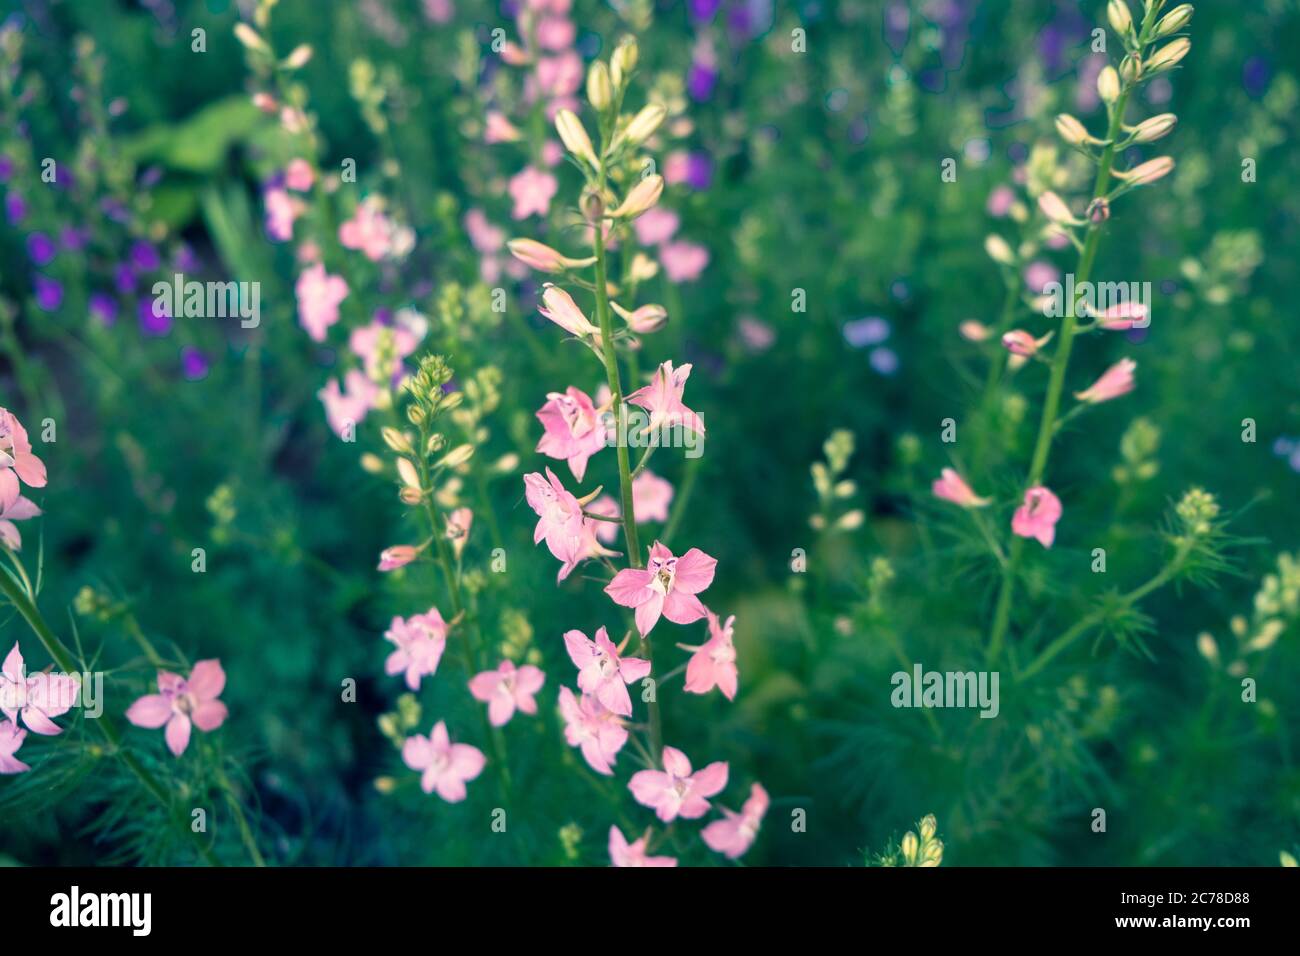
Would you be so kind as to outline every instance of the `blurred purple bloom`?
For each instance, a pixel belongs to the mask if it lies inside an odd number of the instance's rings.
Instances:
[[[70,251],[79,251],[84,248],[89,239],[90,230],[82,227],[65,227],[61,230],[59,241],[63,249]]]
[[[138,312],[138,319],[141,330],[146,335],[158,337],[167,335],[172,329],[173,321],[171,317],[160,313],[155,308],[153,298],[143,298],[139,301]]]
[[[34,264],[40,268],[48,264],[55,258],[58,250],[55,242],[46,234],[42,232],[34,232],[28,235],[26,244],[29,256]]]
[[[890,324],[882,317],[872,316],[847,322],[843,328],[843,334],[846,341],[852,348],[862,348],[878,344],[886,340],[889,336],[891,331]]]
[[[887,347],[880,347],[872,350],[869,356],[869,361],[873,369],[879,373],[886,376],[893,375],[898,369],[900,362],[895,352]]]
[[[12,159],[6,155],[0,154],[0,183],[8,182],[12,175],[14,169],[14,165]]]
[[[161,260],[157,249],[150,243],[143,241],[138,241],[132,244],[130,252],[130,258],[133,266],[137,272],[152,272],[160,266]]]
[[[134,291],[135,285],[135,274],[129,263],[121,263],[114,267],[114,282],[116,289],[120,292],[125,294]]]
[[[1247,60],[1243,68],[1243,85],[1248,94],[1254,97],[1262,96],[1268,87],[1272,77],[1272,69],[1270,65],[1264,58],[1256,56]]]
[[[182,349],[181,356],[182,372],[185,378],[192,381],[206,377],[210,368],[209,362],[200,350],[187,346]]]
[[[118,309],[117,299],[104,292],[93,292],[89,298],[89,312],[105,326],[112,326],[116,320]]]
[[[38,273],[35,277],[34,282],[36,299],[38,307],[44,311],[49,312],[55,312],[62,304],[64,291],[62,285],[55,280]]]
[[[693,64],[689,71],[687,84],[690,95],[694,100],[701,102],[708,100],[712,96],[718,77],[717,71],[710,66],[702,64]]]
[[[6,195],[5,204],[7,218],[11,224],[16,225],[22,221],[26,216],[27,208],[26,204],[19,194],[11,191]]]
[[[698,22],[708,22],[714,17],[721,5],[721,0],[688,0],[688,5],[691,17]]]

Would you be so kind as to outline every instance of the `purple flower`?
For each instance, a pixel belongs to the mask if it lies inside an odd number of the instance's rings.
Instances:
[[[689,0],[688,5],[690,13],[693,19],[702,23],[710,21],[715,15],[721,5],[721,0]]]
[[[79,251],[84,248],[89,238],[90,233],[89,229],[78,227],[66,227],[61,230],[59,240],[61,246],[67,251]]]
[[[208,361],[200,350],[186,345],[181,352],[182,372],[185,378],[192,381],[204,378],[208,373],[210,367]]]
[[[872,367],[879,373],[886,376],[893,375],[897,370],[900,364],[896,353],[886,347],[881,347],[872,350],[869,356],[869,361]]]
[[[872,316],[847,322],[843,328],[843,335],[848,344],[854,348],[860,348],[876,345],[884,341],[889,337],[891,329],[887,320],[876,316]]]
[[[0,155],[0,183],[8,182],[12,175],[14,168],[14,164],[11,158],[6,155]]]
[[[687,83],[690,96],[695,100],[701,102],[708,100],[712,96],[718,76],[717,71],[708,65],[702,64],[693,64],[690,69]]]
[[[171,317],[161,313],[154,306],[154,300],[150,298],[144,298],[139,301],[138,312],[138,318],[141,330],[146,335],[158,337],[167,335],[171,330],[173,322]]]
[[[33,232],[27,238],[27,248],[29,256],[34,264],[38,267],[46,266],[54,259],[58,251],[55,242],[46,234],[42,232]]]
[[[89,298],[89,313],[96,318],[105,326],[115,325],[118,309],[117,299],[104,292],[93,292]]]
[[[150,272],[155,270],[160,266],[161,262],[159,255],[155,247],[149,243],[142,241],[137,241],[131,245],[130,256],[132,264],[137,272]]]
[[[5,201],[6,214],[9,221],[12,225],[17,225],[26,217],[27,209],[26,203],[18,193],[10,191],[6,196]]]
[[[712,159],[707,153],[696,152],[690,154],[686,167],[686,182],[693,190],[700,191],[708,189],[712,180]]]
[[[135,274],[129,263],[120,263],[114,269],[114,281],[115,287],[120,293],[128,294],[135,290]]]
[[[37,305],[42,310],[48,312],[55,312],[62,304],[64,291],[62,285],[55,280],[38,273],[35,277],[34,282]]]

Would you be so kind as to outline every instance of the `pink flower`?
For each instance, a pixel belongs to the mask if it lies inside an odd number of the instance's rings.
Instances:
[[[760,784],[754,783],[751,789],[751,794],[739,813],[723,808],[724,819],[715,821],[706,826],[701,833],[703,840],[712,850],[723,854],[730,859],[737,859],[749,849],[756,837],[770,802],[768,794]]]
[[[581,559],[584,532],[582,508],[575,497],[563,487],[551,470],[547,467],[545,477],[537,473],[524,475],[526,501],[539,517],[534,534],[534,545],[545,540],[552,555],[563,563],[557,579],[563,581]]]
[[[675,241],[666,243],[660,247],[660,262],[669,281],[676,283],[688,282],[697,279],[709,262],[709,254],[707,249],[700,245],[686,241]]]
[[[396,325],[387,325],[376,319],[367,325],[354,329],[349,336],[349,347],[363,362],[368,376],[374,381],[384,381],[401,375],[402,360],[415,351],[419,343],[419,338],[411,329]]]
[[[293,226],[298,213],[296,202],[285,189],[270,189],[265,194],[265,227],[268,235],[273,241],[282,242],[292,239]]]
[[[710,586],[714,576],[717,561],[694,547],[678,558],[657,540],[650,549],[648,565],[645,569],[622,569],[604,590],[618,605],[635,608],[636,625],[642,637],[648,634],[662,615],[674,623],[689,624],[706,616],[707,611],[696,595]]]
[[[703,419],[683,404],[684,388],[692,369],[692,364],[685,364],[675,370],[671,361],[666,361],[660,365],[651,384],[638,389],[625,399],[628,403],[640,406],[651,413],[648,430],[654,431],[664,426],[680,425],[701,435],[705,434]]]
[[[634,221],[634,229],[639,243],[644,246],[658,245],[671,239],[679,227],[680,219],[676,212],[661,206],[655,206]]]
[[[451,542],[454,555],[457,560],[461,558],[473,521],[473,511],[467,507],[461,507],[454,510],[445,517],[446,527],[445,535]]]
[[[317,392],[317,396],[325,406],[327,420],[332,430],[341,437],[348,439],[355,431],[355,426],[365,419],[369,410],[374,407],[381,389],[360,370],[352,369],[345,374],[344,381],[347,390],[342,392],[337,379],[331,379],[326,386]]]
[[[0,505],[0,543],[16,551],[21,549],[21,535],[14,522],[21,520],[25,520],[38,516],[42,513],[41,509],[28,499],[20,495],[10,506]]]
[[[1051,332],[1040,339],[1035,339],[1028,331],[1016,329],[1006,332],[1002,337],[1002,346],[1015,355],[1027,357],[1032,357],[1053,337]]]
[[[1041,294],[1048,285],[1054,282],[1060,282],[1060,271],[1053,264],[1040,260],[1036,260],[1028,265],[1024,271],[1024,279],[1029,289],[1036,294]]]
[[[550,97],[568,97],[575,93],[581,84],[584,76],[583,60],[575,51],[569,50],[557,56],[539,58],[536,69],[537,81],[543,93]]]
[[[317,263],[300,274],[295,287],[300,323],[314,341],[324,342],[328,328],[339,321],[339,305],[349,292],[346,281],[342,277],[327,275],[323,264]]]
[[[395,252],[396,227],[384,213],[382,200],[376,196],[369,196],[358,205],[352,218],[342,223],[338,231],[339,241],[345,248],[361,251],[370,261],[378,261]]]
[[[714,762],[693,775],[690,763],[685,754],[673,747],[663,747],[663,758],[664,771],[644,770],[634,773],[629,782],[629,788],[638,803],[656,810],[658,818],[666,823],[678,818],[693,819],[703,816],[709,808],[708,798],[714,796],[726,786],[729,768],[727,762]]]
[[[1022,537],[1037,539],[1046,548],[1050,548],[1054,541],[1055,527],[1062,513],[1061,501],[1046,486],[1036,486],[1026,491],[1023,504],[1015,511],[1012,521],[1012,532]]]
[[[303,158],[294,158],[287,166],[285,174],[285,184],[288,189],[300,192],[306,192],[310,190],[314,182],[314,175],[311,165]]]
[[[29,771],[30,767],[14,756],[26,737],[27,731],[20,729],[13,721],[5,720],[0,723],[0,774],[14,774]]]
[[[621,658],[618,650],[609,638],[604,626],[597,630],[594,642],[579,630],[569,630],[564,635],[566,650],[578,670],[578,686],[584,693],[594,696],[603,707],[620,716],[630,716],[632,712],[631,700],[625,685],[645,678],[650,672],[651,666],[649,661],[637,658]]]
[[[738,686],[738,674],[733,636],[734,615],[728,617],[725,623],[721,623],[717,615],[709,611],[707,615],[710,640],[697,648],[687,664],[684,691],[697,694],[706,694],[716,686],[728,700],[734,700]]]
[[[946,500],[965,508],[983,507],[990,503],[991,499],[978,496],[955,470],[951,468],[944,468],[941,472],[941,477],[932,483],[932,491],[935,496],[941,499]]]
[[[569,687],[561,687],[558,699],[560,713],[565,722],[565,737],[570,746],[579,747],[584,758],[592,769],[603,775],[612,775],[617,754],[625,744],[629,735],[624,722],[619,716],[606,708],[593,696],[585,694],[578,698]]]
[[[1148,309],[1143,305],[1136,302],[1122,302],[1109,307],[1096,316],[1100,328],[1107,330],[1127,330],[1133,328],[1135,324],[1144,324],[1148,316]]]
[[[17,502],[20,494],[20,481],[34,488],[45,487],[47,480],[46,470],[42,460],[32,453],[32,447],[26,431],[13,414],[6,409],[0,407],[0,507],[9,508]]]
[[[543,685],[545,677],[540,669],[529,664],[517,669],[513,662],[504,659],[496,671],[484,671],[474,676],[469,682],[470,693],[475,699],[488,704],[489,720],[492,726],[502,726],[510,720],[516,709],[528,715],[537,714],[537,707],[534,697]]]
[[[608,848],[612,867],[677,867],[677,859],[666,856],[646,856],[648,838],[644,835],[630,845],[617,826],[611,826],[609,834]]]
[[[418,557],[420,550],[413,546],[407,545],[398,545],[387,548],[381,552],[377,570],[384,572],[391,571],[409,564]]]
[[[592,336],[599,340],[599,329],[590,322],[568,293],[564,289],[549,283],[544,286],[543,297],[544,307],[539,307],[539,313],[573,335],[580,337]]]
[[[466,231],[475,250],[482,254],[491,254],[499,252],[505,243],[505,232],[491,224],[483,210],[475,208],[468,211],[464,217],[463,221]]]
[[[536,414],[545,431],[535,450],[550,457],[566,460],[576,481],[582,482],[589,458],[606,446],[606,433],[601,421],[601,415],[588,394],[571,385],[564,393],[549,393],[545,404]]]
[[[76,702],[80,679],[73,675],[38,673],[29,676],[25,674],[25,665],[19,646],[16,642],[0,667],[0,712],[16,726],[20,715],[27,728],[38,734],[49,736],[57,735],[62,731],[51,719],[67,712]]]
[[[486,143],[491,144],[516,141],[520,139],[522,134],[501,111],[489,111],[486,116],[484,139]]]
[[[738,330],[740,339],[748,349],[754,352],[761,353],[772,346],[776,338],[776,332],[771,326],[751,316],[743,316],[738,321]]]
[[[1097,404],[1119,397],[1133,390],[1135,386],[1134,373],[1138,363],[1126,357],[1108,368],[1089,388],[1074,394],[1081,401]]]
[[[177,674],[160,670],[156,676],[160,693],[139,697],[126,712],[127,721],[138,727],[153,729],[166,725],[165,740],[170,751],[178,757],[187,749],[193,725],[206,732],[214,731],[224,723],[228,715],[226,705],[217,699],[225,688],[226,676],[218,660],[209,659],[196,662],[188,680]]]
[[[576,28],[573,22],[563,17],[553,16],[547,16],[538,21],[536,29],[537,44],[543,49],[556,52],[565,50],[573,44],[576,33]]]
[[[668,521],[668,510],[674,495],[673,484],[646,469],[632,481],[633,506],[635,521],[639,524],[649,521],[664,522]]]
[[[416,735],[406,740],[402,749],[402,759],[411,770],[422,771],[421,788],[426,793],[436,792],[444,800],[450,803],[462,802],[467,795],[466,783],[478,777],[487,763],[484,754],[473,745],[452,743],[444,721],[439,721],[433,728],[431,737]]]
[[[958,327],[959,332],[967,341],[978,342],[985,341],[993,334],[993,330],[976,320],[972,319],[968,319],[961,322]]]
[[[989,196],[986,205],[986,210],[991,216],[1002,218],[1009,214],[1010,210],[1016,199],[1016,194],[1008,185],[998,185]]]
[[[517,220],[521,220],[533,214],[544,215],[548,212],[550,203],[558,188],[558,182],[552,174],[528,166],[509,180],[508,190],[514,202],[512,217]]]
[[[621,518],[621,508],[617,500],[609,495],[603,495],[586,506],[586,511],[591,514],[600,515],[615,518]],[[594,520],[594,532],[598,540],[607,544],[616,540],[619,529],[619,524],[607,521]]]
[[[435,606],[423,615],[415,615],[405,620],[396,615],[383,637],[397,647],[385,661],[385,674],[394,675],[404,672],[406,684],[411,691],[418,690],[423,677],[435,674],[446,646],[447,626],[438,610]]]

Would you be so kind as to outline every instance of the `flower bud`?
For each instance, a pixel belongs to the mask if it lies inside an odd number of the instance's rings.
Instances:
[[[1123,38],[1128,37],[1132,29],[1132,18],[1126,0],[1109,0],[1107,11],[1107,16],[1112,29]]]
[[[421,489],[421,482],[415,465],[408,458],[399,458],[397,461],[397,473],[405,486],[416,489]]]
[[[1133,131],[1133,142],[1138,143],[1152,142],[1166,135],[1173,129],[1177,122],[1177,116],[1172,113],[1164,113],[1150,118],[1139,124]]]
[[[598,60],[593,62],[588,72],[586,80],[586,88],[588,100],[592,107],[602,114],[610,105],[612,101],[612,93],[609,69],[603,61]]]
[[[436,467],[455,468],[466,463],[473,455],[475,450],[474,446],[470,444],[462,444],[449,452],[437,463]]]
[[[656,174],[643,178],[630,190],[622,203],[610,212],[611,217],[633,219],[645,212],[658,202],[664,187],[664,181],[661,175]]]
[[[1103,197],[1097,197],[1091,201],[1086,211],[1086,217],[1088,221],[1094,224],[1098,224],[1109,219],[1110,215],[1110,209],[1108,200]]]
[[[592,265],[595,261],[594,256],[578,259],[566,257],[551,247],[532,239],[521,238],[509,240],[507,246],[512,255],[532,268],[546,273],[561,273],[567,269],[582,268]]]
[[[285,69],[292,70],[297,70],[309,62],[313,54],[313,48],[307,44],[301,44],[294,49],[285,59],[282,64]]]
[[[923,818],[919,824],[919,835],[922,840],[927,842],[933,839],[937,831],[937,821],[934,815],[930,814]]]
[[[1209,662],[1213,664],[1218,662],[1219,654],[1218,647],[1212,635],[1207,632],[1203,632],[1198,635],[1196,643],[1198,652]]]
[[[593,168],[597,168],[599,164],[590,139],[580,119],[570,110],[562,109],[556,114],[555,127],[566,149],[577,158],[587,163]]]
[[[1097,80],[1097,90],[1103,101],[1109,104],[1113,103],[1118,99],[1120,92],[1120,84],[1119,75],[1113,66],[1107,65],[1099,74]]]
[[[241,21],[235,25],[234,32],[236,39],[247,49],[263,53],[269,53],[270,49],[260,35],[251,27]]]
[[[1039,351],[1051,338],[1053,333],[1050,332],[1041,339],[1035,339],[1032,334],[1024,330],[1011,330],[1004,334],[1001,340],[1003,347],[1014,355],[1029,357],[1036,355]]]
[[[1010,266],[1015,264],[1015,255],[1010,246],[1002,237],[991,233],[985,240],[985,252],[997,263]]]
[[[381,552],[378,570],[383,571],[390,571],[410,563],[418,557],[419,552],[415,547],[407,545],[399,545],[388,548]]]
[[[1086,144],[1099,144],[1103,141],[1093,137],[1079,120],[1070,114],[1063,113],[1056,116],[1055,123],[1057,131],[1064,141],[1073,146],[1080,146]]]
[[[1139,57],[1131,55],[1123,58],[1119,70],[1120,76],[1124,83],[1131,85],[1137,81],[1142,74],[1142,65]]]
[[[1145,162],[1130,170],[1123,172],[1115,172],[1114,175],[1134,186],[1145,185],[1156,181],[1171,172],[1175,164],[1172,157],[1164,156]]]
[[[398,430],[390,426],[385,426],[381,431],[382,438],[387,446],[393,451],[399,454],[410,454],[414,451],[407,436]]]
[[[639,145],[650,137],[662,123],[666,115],[666,109],[660,104],[651,104],[642,108],[632,119],[617,138],[622,143],[632,146]]]
[[[1153,73],[1172,68],[1186,56],[1191,46],[1191,40],[1185,37],[1180,37],[1160,48],[1147,61],[1148,72]]]
[[[1075,218],[1064,200],[1055,192],[1048,190],[1040,195],[1038,199],[1039,208],[1048,218],[1054,222],[1066,224],[1078,224],[1079,220]]]
[[[1157,22],[1154,33],[1154,38],[1159,39],[1182,30],[1189,23],[1194,11],[1193,5],[1184,3],[1174,8]]]
[[[659,330],[666,324],[668,317],[667,312],[662,305],[654,304],[644,305],[631,312],[623,308],[616,302],[610,301],[611,307],[626,323],[631,330],[639,334],[648,334]]]
[[[908,831],[901,841],[900,848],[907,865],[914,865],[919,845],[918,838],[914,832]]]
[[[611,56],[610,63],[611,78],[614,86],[621,89],[624,84],[635,68],[638,60],[638,48],[636,39],[631,36],[625,36],[619,42]]]

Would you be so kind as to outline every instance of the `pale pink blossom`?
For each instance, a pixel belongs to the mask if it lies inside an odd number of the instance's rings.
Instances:
[[[576,51],[568,50],[558,55],[539,57],[536,68],[536,78],[543,94],[550,97],[570,97],[579,89],[584,77],[584,68],[582,58]]]
[[[556,52],[562,51],[573,45],[576,34],[576,28],[572,20],[559,16],[546,16],[539,20],[536,27],[536,40],[539,47],[545,50]]]
[[[499,252],[505,244],[505,232],[499,228],[491,224],[483,210],[475,208],[468,211],[465,215],[463,221],[466,231],[475,250],[482,254],[493,254]]]
[[[47,480],[46,469],[41,459],[32,453],[32,446],[25,429],[8,409],[0,408],[0,507],[11,508],[20,496],[20,482],[34,488],[45,487]]]
[[[666,426],[680,425],[701,435],[705,434],[705,428],[702,418],[682,403],[685,385],[692,371],[692,364],[686,364],[674,369],[672,361],[666,361],[659,366],[650,384],[639,389],[627,396],[626,401],[650,411],[650,420],[647,429],[652,432]]]
[[[1014,355],[1025,357],[1033,357],[1051,338],[1053,333],[1049,332],[1041,338],[1035,339],[1032,334],[1024,330],[1017,329],[1006,332],[1002,337],[1002,346]]]
[[[675,748],[665,746],[662,756],[664,771],[644,770],[634,773],[629,782],[629,788],[638,803],[656,810],[658,818],[666,823],[678,818],[695,819],[707,813],[710,805],[708,799],[721,791],[726,785],[729,770],[727,762],[713,762],[694,774],[687,756]]]
[[[1100,328],[1107,330],[1128,330],[1137,325],[1141,326],[1145,324],[1149,313],[1145,306],[1136,302],[1123,302],[1111,306],[1097,314],[1096,318]]]
[[[26,737],[27,731],[19,728],[14,722],[8,720],[0,721],[0,774],[15,774],[30,771],[31,767],[14,756]]]
[[[1012,206],[1016,200],[1016,194],[1008,185],[998,185],[989,195],[986,206],[986,211],[993,217],[1002,218],[1009,214]]]
[[[607,709],[620,716],[630,716],[633,710],[626,685],[642,679],[649,675],[651,666],[648,660],[637,658],[623,658],[608,636],[606,628],[602,626],[597,630],[594,641],[587,638],[580,630],[569,630],[564,635],[566,649],[578,672],[578,687],[586,694],[592,695]]]
[[[487,113],[485,125],[485,141],[489,144],[517,141],[523,137],[518,128],[501,112],[493,110]]]
[[[125,713],[128,721],[136,726],[151,729],[165,726],[165,740],[168,748],[177,758],[187,749],[193,725],[206,732],[214,731],[224,723],[228,715],[227,707],[218,698],[224,689],[226,676],[218,660],[209,659],[196,662],[188,680],[175,673],[159,670],[157,677],[159,693],[138,698]]]
[[[330,379],[325,386],[316,393],[325,407],[327,420],[332,430],[341,437],[347,439],[355,432],[355,428],[375,405],[381,389],[358,369],[351,369],[344,376],[345,390],[341,390],[337,379]]]
[[[955,470],[951,468],[944,468],[941,472],[941,477],[932,483],[932,492],[938,498],[949,501],[964,508],[972,508],[983,507],[990,503],[991,499],[978,496]]]
[[[1024,271],[1024,279],[1029,289],[1036,294],[1041,294],[1049,284],[1060,281],[1060,271],[1055,266],[1048,262],[1040,260],[1036,260],[1028,264]]]
[[[296,283],[295,289],[300,323],[314,341],[324,342],[328,328],[339,322],[339,304],[350,293],[346,282],[341,276],[328,275],[323,264],[317,263],[302,272]]]
[[[489,721],[492,726],[503,726],[510,720],[516,709],[525,714],[532,715],[537,714],[536,694],[544,684],[545,674],[535,666],[527,665],[517,668],[512,661],[504,660],[496,670],[480,672],[469,681],[469,690],[475,699],[488,704]]]
[[[541,153],[541,157],[544,164],[552,168],[564,160],[565,150],[562,144],[558,141],[554,139],[548,139],[542,144]]]
[[[650,521],[665,523],[668,519],[668,511],[674,495],[674,489],[670,482],[646,469],[632,481],[633,506],[635,521],[639,524]]]
[[[764,352],[772,346],[776,339],[776,331],[769,325],[751,316],[743,316],[738,321],[738,330],[741,341],[749,350],[758,353]]]
[[[26,674],[24,660],[17,641],[0,666],[0,712],[17,726],[20,716],[22,723],[34,733],[49,736],[57,735],[62,731],[51,718],[63,715],[76,703],[80,680],[77,676],[45,673]]]
[[[471,745],[451,742],[445,723],[440,720],[433,728],[431,736],[415,735],[406,740],[402,749],[403,762],[411,769],[421,772],[421,788],[426,794],[436,792],[445,802],[454,803],[463,801],[467,795],[466,784],[479,776],[486,765],[486,758],[479,749]]]
[[[268,237],[273,241],[282,242],[290,240],[292,236],[294,223],[298,214],[298,204],[285,189],[272,188],[266,191],[264,198],[265,212],[265,226]]]
[[[623,719],[605,707],[591,694],[576,695],[567,687],[561,687],[558,697],[559,709],[565,724],[565,737],[569,746],[578,747],[590,767],[602,775],[612,775],[617,755],[628,739],[629,734]]]
[[[698,278],[709,262],[709,252],[704,246],[684,240],[666,242],[660,247],[659,258],[665,274],[669,281],[676,283],[693,281]]]
[[[602,413],[593,403],[588,394],[571,385],[564,393],[549,393],[546,402],[536,414],[543,427],[544,432],[535,450],[552,458],[566,460],[575,479],[579,482],[583,480],[589,458],[606,446],[606,432],[601,419]]]
[[[473,511],[467,507],[461,507],[453,510],[445,517],[446,527],[445,536],[451,543],[454,556],[459,562],[469,535],[473,520]]]
[[[675,211],[661,206],[655,206],[634,221],[634,229],[639,243],[644,246],[654,246],[669,241],[679,228],[680,218]]]
[[[452,0],[423,0],[423,8],[425,16],[430,22],[441,25],[449,22],[454,16],[455,10]]]
[[[710,638],[704,645],[691,648],[694,652],[687,665],[684,691],[704,695],[716,686],[728,700],[734,700],[738,687],[738,673],[733,636],[734,614],[723,622],[711,611],[707,615]]]
[[[552,555],[563,563],[557,580],[564,581],[581,559],[584,533],[582,507],[573,494],[566,490],[548,467],[544,476],[538,473],[524,475],[526,501],[539,517],[534,534],[534,545],[545,540]]]
[[[549,211],[550,203],[558,188],[558,181],[551,173],[539,170],[532,166],[528,166],[511,178],[508,185],[508,190],[514,203],[512,217],[518,221],[535,214],[544,216]]]
[[[770,803],[769,795],[759,783],[753,783],[751,793],[739,814],[726,808],[720,808],[725,817],[708,824],[701,833],[702,839],[713,850],[735,860],[746,853],[756,838]]]
[[[540,314],[570,333],[581,338],[591,336],[599,340],[599,329],[592,324],[567,292],[558,286],[548,283],[543,290],[544,307],[539,307]]]
[[[367,375],[374,381],[384,381],[398,377],[402,370],[402,361],[416,350],[420,339],[411,329],[398,325],[388,325],[376,319],[365,326],[354,328],[349,337],[349,349],[363,361]]]
[[[1111,400],[1126,394],[1135,388],[1134,374],[1137,364],[1133,359],[1124,358],[1107,369],[1089,388],[1074,394],[1081,401],[1095,404]]]
[[[5,506],[0,503],[0,543],[16,551],[21,549],[21,535],[14,521],[25,520],[38,516],[42,513],[41,509],[26,497],[20,495],[11,505]]]
[[[634,608],[637,628],[642,637],[649,633],[662,615],[677,624],[688,624],[706,617],[707,610],[696,595],[710,586],[715,574],[716,560],[694,547],[678,558],[657,540],[650,549],[647,567],[643,569],[622,569],[604,590],[617,605]]]
[[[389,675],[404,674],[406,685],[412,691],[418,690],[423,677],[435,675],[446,646],[447,626],[438,609],[434,607],[424,614],[417,614],[405,619],[395,616],[383,637],[397,647],[385,661],[385,673]]]
[[[310,164],[303,158],[294,158],[287,166],[285,176],[285,184],[289,189],[301,192],[307,192],[312,188],[314,181],[314,173]]]
[[[384,549],[381,553],[377,570],[384,572],[391,571],[409,564],[418,557],[420,550],[413,546],[407,545],[397,545]]]
[[[338,235],[340,243],[346,248],[360,251],[371,261],[378,261],[395,253],[398,246],[398,231],[393,221],[385,215],[383,202],[378,196],[369,196],[357,206],[351,219],[345,221],[339,226]]]
[[[967,341],[978,342],[985,341],[993,334],[993,330],[976,320],[968,319],[961,322],[958,327],[959,332]]]
[[[621,518],[621,508],[617,500],[610,495],[602,495],[587,505],[585,510],[590,514],[599,515],[612,518]],[[598,541],[608,544],[616,540],[620,525],[613,522],[596,520],[594,530]]]
[[[676,858],[665,856],[647,856],[648,836],[643,836],[630,844],[616,825],[612,825],[609,833],[608,850],[613,867],[677,867]]]
[[[1050,548],[1054,541],[1056,525],[1062,513],[1062,505],[1056,495],[1044,486],[1036,486],[1025,491],[1023,504],[1013,513],[1012,530],[1018,536],[1037,539],[1045,548]]]

